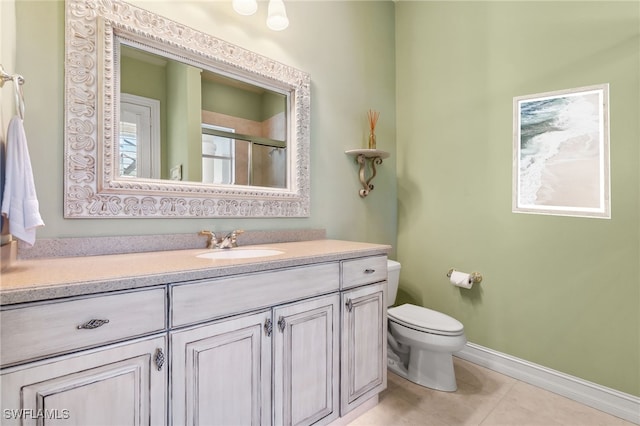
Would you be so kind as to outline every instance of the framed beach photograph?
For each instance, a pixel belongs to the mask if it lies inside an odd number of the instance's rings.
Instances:
[[[610,218],[609,137],[609,115],[608,84],[515,97],[513,101],[514,116],[513,167],[513,212],[584,217]]]

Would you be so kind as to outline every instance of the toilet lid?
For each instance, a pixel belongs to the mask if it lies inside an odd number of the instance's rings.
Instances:
[[[405,304],[397,307],[389,308],[387,312],[389,318],[409,327],[422,329],[428,332],[430,331],[436,334],[459,334],[463,332],[464,328],[462,323],[455,319],[445,314],[426,308],[409,304]]]

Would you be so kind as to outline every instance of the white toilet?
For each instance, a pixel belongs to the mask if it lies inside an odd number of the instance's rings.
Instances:
[[[453,366],[452,353],[459,351],[464,347],[467,341],[465,336],[463,324],[448,315],[419,306],[408,304],[390,308],[396,300],[401,264],[388,259],[388,368],[395,373],[411,381],[423,386],[437,390],[454,392],[457,388]]]

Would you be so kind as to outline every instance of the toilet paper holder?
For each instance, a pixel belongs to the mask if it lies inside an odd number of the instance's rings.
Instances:
[[[469,277],[469,283],[472,284],[477,284],[481,282],[483,278],[482,275],[478,272],[472,272]],[[446,275],[449,279],[455,269],[451,268]]]

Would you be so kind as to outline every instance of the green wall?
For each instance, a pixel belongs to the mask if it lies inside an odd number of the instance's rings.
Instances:
[[[287,101],[285,96],[278,93],[272,92],[266,92],[261,95],[262,101],[261,107],[262,113],[261,121],[266,120],[278,114],[284,113],[287,109]]]
[[[181,180],[195,182],[202,182],[202,158],[201,107],[202,103],[201,96],[201,69],[175,61],[169,61],[167,65],[167,108],[168,112],[167,127],[167,158],[169,169],[181,166],[182,176]]]
[[[121,74],[120,83],[122,92],[159,100],[163,105],[166,101],[166,91],[167,79],[166,66],[163,66],[125,56],[120,59],[120,70]]]
[[[229,85],[202,79],[202,109],[255,121],[262,121],[263,115],[261,106],[262,100],[262,95],[258,93]]]
[[[640,223],[639,191],[640,2],[410,2],[400,1],[396,6],[398,257],[402,264],[401,301],[413,301],[449,314],[462,321],[471,342],[634,395],[640,395]],[[610,83],[612,219],[608,220],[511,213],[512,179],[512,98],[517,96],[602,83]],[[469,291],[452,287],[445,276],[450,267],[483,273],[484,281]]]
[[[42,216],[47,226],[38,230],[38,238],[188,233],[203,229],[226,230],[241,228],[248,230],[325,228],[328,237],[396,245],[396,228],[395,155],[381,166],[375,180],[376,190],[364,200],[358,196],[357,166],[352,158],[344,154],[345,150],[364,147],[367,129],[366,112],[370,107],[381,111],[378,134],[379,148],[395,153],[395,114],[394,7],[392,2],[287,2],[287,11],[291,24],[287,30],[275,33],[266,27],[266,4],[261,1],[258,13],[247,18],[233,12],[230,2],[176,1],[139,0],[131,3],[304,71],[311,74],[311,214],[309,218],[277,219],[63,219],[63,189],[64,21],[64,3],[60,0],[16,0],[16,33],[11,34],[9,26],[2,25],[2,41],[15,46],[17,72],[21,72],[27,80],[24,90],[27,102],[26,129]]]

